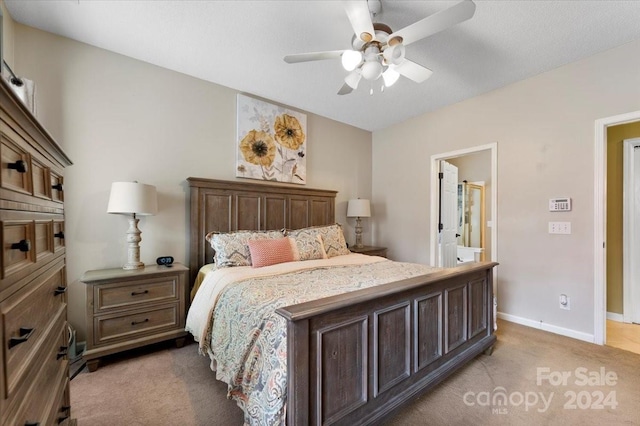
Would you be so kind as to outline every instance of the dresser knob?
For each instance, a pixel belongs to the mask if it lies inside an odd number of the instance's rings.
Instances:
[[[56,296],[65,293],[67,291],[67,287],[59,286],[54,290],[54,295]]]
[[[14,243],[11,245],[11,249],[16,249],[22,252],[26,252],[30,251],[31,247],[31,244],[29,240],[22,240],[18,243]]]
[[[59,184],[52,185],[52,189],[59,190],[57,191],[62,191],[63,189],[63,185],[61,183],[57,183]]]
[[[28,328],[22,327],[18,330],[20,334],[19,337],[11,337],[8,343],[8,345],[9,349],[10,349],[18,345],[27,341],[31,336],[35,330],[35,328]]]
[[[62,232],[55,233],[54,236],[54,237],[64,239],[64,232],[60,231]]]
[[[8,163],[7,168],[15,170],[19,173],[26,173],[27,169],[26,163],[22,160],[19,160],[13,163]]]

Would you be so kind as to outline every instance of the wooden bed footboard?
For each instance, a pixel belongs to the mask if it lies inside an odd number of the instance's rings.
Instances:
[[[434,386],[485,350],[491,350],[496,340],[493,330],[493,301],[492,272],[497,263],[484,262],[464,265],[430,274],[327,298],[277,309],[287,321],[288,367],[287,425],[372,424],[387,418],[405,403]]]

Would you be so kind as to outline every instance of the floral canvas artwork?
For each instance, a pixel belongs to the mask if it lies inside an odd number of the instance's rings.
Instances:
[[[302,113],[239,94],[237,101],[237,153],[236,176],[254,179],[301,184],[306,184],[307,135],[306,114]]]

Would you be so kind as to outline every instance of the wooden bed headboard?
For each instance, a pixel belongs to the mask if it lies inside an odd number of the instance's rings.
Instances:
[[[189,177],[190,195],[190,245],[189,260],[191,283],[193,283],[198,271],[204,264],[212,262],[214,252],[204,237],[210,231],[227,232],[241,230],[252,230],[297,229],[311,226],[335,224],[335,200],[337,191],[275,185],[255,182],[227,181]]]

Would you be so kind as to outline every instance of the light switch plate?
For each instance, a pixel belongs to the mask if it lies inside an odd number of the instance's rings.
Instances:
[[[571,222],[549,222],[548,225],[548,230],[549,234],[571,234]]]

